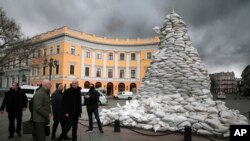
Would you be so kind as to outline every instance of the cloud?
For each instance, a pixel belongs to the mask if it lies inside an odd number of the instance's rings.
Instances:
[[[188,26],[188,30],[194,45],[198,50],[202,59],[206,65],[210,73],[224,71],[235,71],[237,77],[239,77],[243,69],[249,64],[250,49],[250,19],[248,14],[250,13],[250,1],[246,0],[174,0],[84,0],[86,1],[78,0],[45,0],[41,1],[25,0],[13,0],[11,1],[0,1],[0,4],[7,13],[7,15],[14,18],[21,26],[24,33],[30,37],[65,25],[76,30],[99,36],[105,36],[111,38],[134,38],[139,37],[143,38],[157,36],[152,29],[155,26],[161,26],[166,15],[169,14],[171,8],[175,8],[175,11],[181,16]]]

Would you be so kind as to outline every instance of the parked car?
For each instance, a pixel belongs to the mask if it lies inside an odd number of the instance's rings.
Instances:
[[[98,91],[99,95],[100,95],[99,99],[99,103],[100,105],[104,105],[108,103],[108,101],[105,94],[100,90],[98,89],[95,90]],[[81,89],[82,104],[82,105],[86,105],[84,102],[85,98],[84,97],[89,91],[89,89],[83,88],[85,89]]]
[[[218,92],[217,95],[217,99],[226,99],[226,94],[223,92]]]
[[[131,92],[125,91],[118,92],[118,95],[113,98],[122,99],[126,99],[131,100],[133,96],[133,93]]]
[[[20,87],[25,93],[28,99],[29,102],[33,97],[36,92],[36,90],[38,87],[38,86],[24,85],[20,86]]]

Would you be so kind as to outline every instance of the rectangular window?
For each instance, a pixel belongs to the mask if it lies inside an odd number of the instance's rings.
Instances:
[[[122,68],[120,71],[120,78],[124,78],[124,70]]]
[[[46,47],[44,50],[44,56],[47,56]]]
[[[88,77],[89,77],[89,67],[85,67],[85,76]]]
[[[51,47],[50,50],[50,55],[53,55],[53,47]]]
[[[38,52],[38,56],[40,59],[41,55],[41,50],[39,48]]]
[[[60,74],[59,73],[59,64],[56,64],[56,75]]]
[[[47,67],[43,66],[43,76],[45,76],[46,68]]]
[[[108,78],[113,78],[113,69],[108,69]]]
[[[41,75],[40,74],[40,67],[38,65],[37,70],[37,76]]]
[[[90,58],[90,51],[88,49],[86,52],[86,58]]]
[[[102,59],[102,53],[101,52],[97,52],[97,59]]]
[[[70,52],[72,55],[75,55],[75,48],[76,47],[72,46]]]
[[[13,67],[14,69],[15,67],[15,57],[12,63]]]
[[[35,58],[35,51],[33,51],[32,54],[32,58]]]
[[[60,54],[60,47],[61,46],[57,45],[56,53],[59,54]]]
[[[70,75],[74,75],[74,65],[70,65]]]
[[[131,60],[134,60],[132,61],[136,60],[136,54],[135,53],[131,53]]]
[[[28,66],[29,61],[27,57],[25,60],[25,66]]]
[[[109,60],[113,60],[113,53],[109,53]]]
[[[132,79],[136,78],[136,70],[131,70],[131,78],[134,78]]]
[[[96,71],[96,76],[97,78],[101,77],[101,68],[97,68]]]
[[[120,60],[125,60],[125,54],[124,53],[120,53]]]
[[[152,59],[151,52],[147,52],[147,60],[151,60]]]

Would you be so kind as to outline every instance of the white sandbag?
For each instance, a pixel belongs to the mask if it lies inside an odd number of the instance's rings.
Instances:
[[[148,130],[153,128],[153,126],[151,125],[145,125],[141,128],[146,129]]]
[[[157,124],[153,126],[153,130],[156,132],[159,130],[160,126],[161,125]]]
[[[161,117],[161,118],[165,116],[165,112],[159,109],[155,111],[154,114],[159,117]]]
[[[230,111],[221,111],[220,113],[220,117],[223,118],[229,118],[229,119],[233,117],[234,116],[232,112]]]
[[[200,129],[199,128],[197,132],[200,134],[205,135],[212,135],[212,132],[206,130]]]

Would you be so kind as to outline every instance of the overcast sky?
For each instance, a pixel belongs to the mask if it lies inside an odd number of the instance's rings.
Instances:
[[[139,37],[144,38],[151,37],[156,35],[152,29],[155,26],[162,26],[165,16],[170,13],[170,9],[174,7],[175,11],[181,16],[188,26],[188,32],[195,48],[197,48],[200,55],[210,73],[225,71],[234,71],[239,78],[243,70],[250,62],[250,0],[0,0],[0,5],[7,14],[7,16],[14,18],[20,25],[24,34],[29,37],[49,31],[63,26],[67,26],[73,29],[91,34],[95,34],[98,36],[105,36],[111,38],[117,37],[120,38],[134,38]]]

